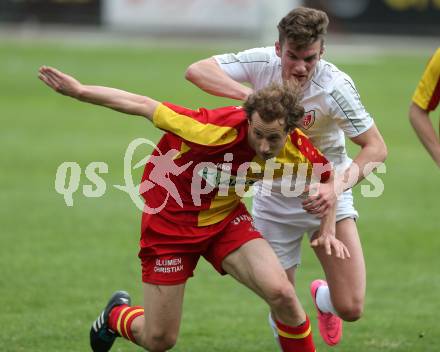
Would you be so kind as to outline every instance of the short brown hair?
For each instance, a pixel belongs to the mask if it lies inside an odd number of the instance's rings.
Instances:
[[[284,17],[281,20],[278,25],[279,37],[280,46],[284,44],[285,40],[293,44],[296,49],[301,49],[310,45],[320,39],[323,43],[326,34],[329,21],[327,14],[324,12],[316,9],[304,7],[298,7],[291,11]]]
[[[245,102],[243,107],[250,121],[253,113],[257,111],[262,121],[269,123],[280,119],[285,121],[285,131],[287,132],[297,126],[298,121],[304,116],[304,107],[301,105],[302,93],[300,85],[296,82],[291,80],[281,83],[273,83],[266,87],[250,95]]]

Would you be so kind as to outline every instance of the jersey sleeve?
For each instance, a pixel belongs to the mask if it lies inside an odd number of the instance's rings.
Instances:
[[[332,169],[331,165],[328,159],[316,148],[308,137],[300,130],[297,127],[290,135],[290,140],[300,154],[300,159],[304,160],[309,164],[308,168],[309,173],[315,173],[315,174],[321,182],[325,182],[329,179],[331,175]]]
[[[238,135],[238,131],[236,127],[237,115],[243,109],[238,109],[234,107],[229,107],[213,110],[204,109],[202,108],[196,111],[168,103],[162,103],[156,109],[153,115],[153,124],[157,127],[165,131],[170,132],[186,141],[205,146],[217,146],[229,144],[235,140]]]
[[[331,108],[330,114],[339,126],[349,138],[355,137],[365,132],[374,124],[374,120],[362,104],[360,96],[352,80],[348,76],[344,75],[336,82],[328,98]]]
[[[431,111],[436,109],[439,103],[440,99],[440,49],[439,47],[429,61],[412,97],[412,101],[424,110]]]
[[[267,48],[255,48],[236,53],[231,53],[213,56],[222,70],[231,78],[236,81],[242,83],[250,83],[255,86],[255,79],[263,72],[266,65],[270,62],[271,58],[270,51],[274,49],[269,47]]]

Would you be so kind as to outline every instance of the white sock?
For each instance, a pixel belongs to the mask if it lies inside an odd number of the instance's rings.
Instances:
[[[275,338],[278,340],[278,329],[275,322],[272,317],[271,313],[269,311],[268,320],[269,324],[273,332]]]
[[[316,303],[320,311],[324,313],[331,313],[335,315],[337,315],[337,313],[331,301],[330,294],[328,286],[324,285],[323,285],[318,288],[318,289],[316,293]]]
[[[269,312],[268,319],[269,324],[272,329],[274,336],[275,340],[276,340],[280,349],[282,349],[280,344],[278,332],[278,329],[275,322],[272,317],[271,312]]]

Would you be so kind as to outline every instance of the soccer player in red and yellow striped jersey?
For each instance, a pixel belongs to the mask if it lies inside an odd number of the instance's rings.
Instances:
[[[260,135],[260,131],[249,130],[249,124],[243,108],[232,106],[212,110],[202,109],[194,111],[168,103],[161,103],[155,111],[152,120],[155,126],[167,132],[160,141],[153,156],[162,160],[146,164],[143,181],[150,181],[153,171],[159,169],[163,171],[169,169],[170,159],[162,155],[173,148],[175,152],[172,162],[176,168],[188,166],[180,174],[169,174],[169,179],[179,192],[177,197],[169,197],[166,205],[161,211],[159,215],[169,221],[187,225],[192,227],[201,228],[206,232],[206,226],[216,224],[229,217],[240,201],[241,196],[234,191],[238,186],[236,182],[241,182],[248,186],[254,182],[263,178],[266,171],[266,159],[275,158],[274,178],[282,176],[286,165],[296,166],[305,165],[309,173],[315,164],[326,165],[327,160],[310,142],[306,136],[298,129],[293,130],[284,137],[275,133],[267,144],[256,148],[255,144],[259,137],[255,136],[249,139],[249,132]],[[153,209],[159,208],[170,193],[171,186],[166,187],[154,187],[142,193],[148,206]],[[321,174],[323,182],[328,178],[329,172]],[[200,205],[195,205],[195,198],[200,199]],[[241,172],[242,178],[238,177]]]
[[[57,92],[87,102],[111,108],[124,113],[146,117],[157,127],[166,132],[146,165],[140,190],[145,200],[139,256],[142,262],[142,274],[144,293],[144,307],[130,305],[130,296],[121,290],[114,294],[104,310],[93,324],[90,332],[91,346],[94,351],[108,351],[117,336],[121,336],[151,351],[167,351],[176,343],[180,324],[183,298],[186,280],[191,277],[200,255],[208,260],[219,273],[231,275],[264,299],[269,305],[279,333],[279,342],[284,352],[315,352],[309,319],[301,306],[291,285],[274,252],[253,226],[251,217],[241,201],[237,185],[248,185],[264,176],[269,161],[274,162],[274,177],[281,177],[286,169],[298,175],[303,164],[306,175],[310,178],[314,165],[319,165],[321,183],[330,178],[330,172],[321,167],[328,161],[295,126],[305,113],[300,104],[300,88],[292,83],[271,86],[251,95],[242,107],[226,107],[213,110],[201,109],[194,111],[168,103],[160,103],[150,98],[107,87],[82,85],[79,81],[53,68],[41,67],[39,78]],[[342,259],[349,257],[347,247],[335,237],[335,208],[324,217],[317,239],[312,242],[312,246],[323,246],[329,255],[333,254]]]
[[[439,168],[440,166],[440,123],[438,132],[437,134],[429,118],[430,112],[436,109],[440,100],[440,49],[439,47],[429,61],[413,95],[409,111],[409,115],[410,121],[419,138]]]

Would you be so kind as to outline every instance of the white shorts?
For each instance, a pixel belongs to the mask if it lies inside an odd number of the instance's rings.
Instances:
[[[310,214],[303,210],[301,205],[302,199],[294,197],[286,197],[277,193],[273,193],[269,196],[255,196],[253,200],[253,215],[256,228],[271,245],[278,257],[284,269],[288,269],[301,263],[301,242],[305,233],[308,234],[309,240],[320,227],[320,219]],[[358,213],[354,207],[352,192],[349,190],[343,193],[338,199],[336,215],[336,222],[347,218],[352,218],[356,220],[358,217]]]

